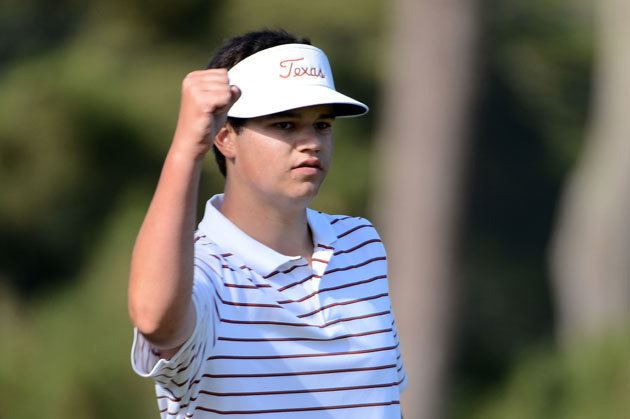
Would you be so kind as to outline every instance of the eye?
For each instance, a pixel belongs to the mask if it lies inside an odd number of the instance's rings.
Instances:
[[[294,123],[286,121],[282,121],[280,122],[276,122],[272,125],[276,128],[281,130],[286,131],[290,130],[294,128]]]
[[[332,126],[333,125],[329,122],[321,121],[320,122],[316,122],[314,125],[315,129],[319,131],[322,131],[330,129]]]

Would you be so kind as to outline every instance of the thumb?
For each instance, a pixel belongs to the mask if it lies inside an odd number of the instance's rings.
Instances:
[[[239,88],[234,85],[229,86],[230,92],[230,99],[225,105],[218,108],[213,112],[216,115],[225,117],[231,108],[234,104],[241,96],[241,92]],[[222,126],[222,123],[218,124]]]
[[[241,95],[241,91],[238,87],[234,85],[230,85],[231,98],[230,101],[227,106],[229,108],[239,99]]]

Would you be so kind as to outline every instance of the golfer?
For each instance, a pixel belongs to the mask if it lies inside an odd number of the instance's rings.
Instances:
[[[377,232],[368,220],[357,217],[325,214],[308,208],[330,169],[333,146],[332,131],[337,118],[366,114],[367,106],[336,91],[329,62],[323,51],[284,31],[259,31],[233,38],[219,49],[206,70],[191,72],[183,81],[180,111],[174,136],[165,159],[158,185],[134,246],[129,283],[129,310],[135,329],[131,360],[136,374],[153,379],[162,418],[401,418],[400,393],[406,382],[388,289],[386,252]],[[203,219],[195,229],[199,183],[204,157],[212,148],[225,181],[224,193],[209,198]]]

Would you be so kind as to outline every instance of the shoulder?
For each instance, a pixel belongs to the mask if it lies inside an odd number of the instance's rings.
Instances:
[[[353,238],[367,235],[371,236],[375,235],[378,236],[378,232],[372,222],[366,218],[354,216],[335,214],[337,215],[324,214],[328,219],[338,239]]]
[[[366,218],[362,217],[343,215],[339,214],[331,215],[325,214],[328,218],[333,229],[336,237],[334,244],[334,255],[337,264],[344,266],[362,266],[368,264],[373,267],[372,262],[387,263],[387,253],[380,236],[377,230],[372,222]]]
[[[208,279],[213,279],[220,278],[223,274],[224,267],[227,265],[226,259],[228,255],[215,243],[202,232],[198,229],[194,234],[194,265],[201,274]]]
[[[347,248],[358,246],[362,247],[368,244],[372,244],[382,248],[382,243],[381,238],[377,230],[371,221],[366,218],[340,214],[332,214],[320,213],[328,220],[336,237],[336,247]]]

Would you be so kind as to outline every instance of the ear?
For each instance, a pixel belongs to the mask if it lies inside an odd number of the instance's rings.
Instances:
[[[227,159],[231,159],[235,157],[236,153],[235,141],[236,137],[236,133],[233,128],[230,124],[225,124],[219,131],[216,135],[214,139],[214,144],[219,150]]]

